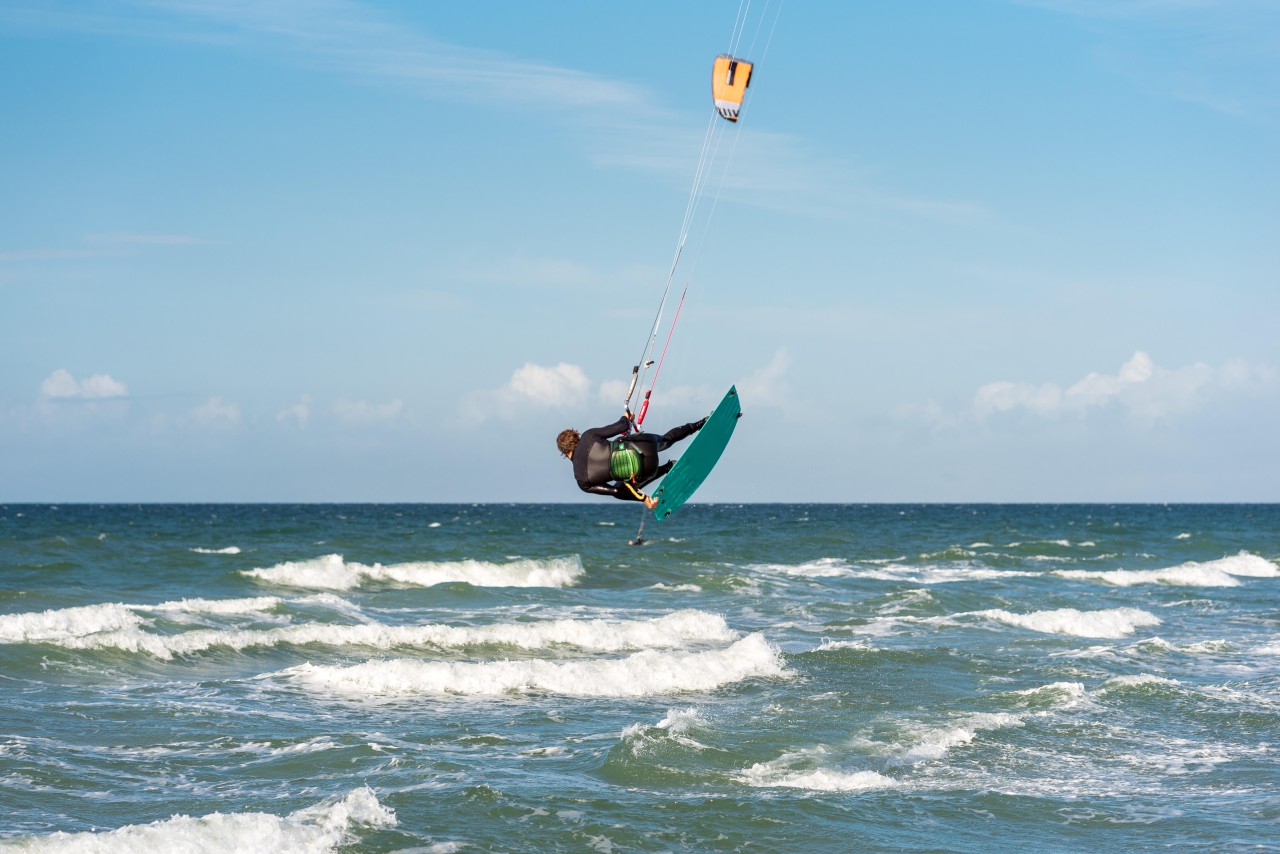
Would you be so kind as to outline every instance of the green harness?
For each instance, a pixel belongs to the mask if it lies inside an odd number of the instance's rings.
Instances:
[[[640,454],[633,449],[628,447],[621,441],[611,442],[610,476],[617,480],[631,481],[642,472],[642,462]]]

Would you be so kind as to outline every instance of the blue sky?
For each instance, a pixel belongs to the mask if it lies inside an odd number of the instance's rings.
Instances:
[[[362,3],[339,0],[9,2],[0,13],[0,501],[583,501],[553,443],[556,431],[612,421],[662,292],[711,111],[710,60],[729,47],[738,3]],[[1280,59],[1280,6],[1259,0],[995,0],[845,3],[752,0],[739,52],[759,62],[740,125],[726,131],[676,281],[690,289],[646,425],[657,430],[705,414],[737,382],[747,415],[701,501],[1277,501],[1280,493]]]

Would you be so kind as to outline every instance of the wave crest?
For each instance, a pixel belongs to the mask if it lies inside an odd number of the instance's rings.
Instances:
[[[143,825],[129,825],[109,831],[72,833],[61,832],[15,840],[17,850],[55,854],[83,851],[126,854],[137,851],[240,851],[269,850],[286,854],[321,854],[355,842],[357,828],[393,828],[397,823],[394,812],[380,803],[372,789],[363,786],[338,799],[327,800],[282,817],[266,813],[214,813],[197,818],[181,815]]]
[[[112,648],[168,659],[178,655],[198,653],[216,647],[239,650],[288,644],[298,645],[355,646],[387,650],[399,647],[462,648],[473,646],[502,645],[533,651],[561,645],[596,652],[670,648],[693,642],[727,642],[738,637],[721,616],[694,610],[682,610],[656,618],[622,621],[565,619],[476,626],[453,626],[441,624],[411,625],[310,623],[263,630],[197,630],[174,634],[154,634],[136,628],[61,639],[60,644],[71,649],[93,649]]]
[[[1027,614],[1016,614],[1000,609],[972,612],[973,616],[983,617],[1003,623],[1039,632],[1083,637],[1118,638],[1133,634],[1138,627],[1159,625],[1161,621],[1158,617],[1140,609],[1124,607],[1094,611],[1082,611],[1070,608],[1034,612]]]
[[[751,678],[787,676],[779,653],[759,634],[752,634],[723,649],[694,652],[660,652],[646,650],[621,659],[552,661],[545,660],[461,662],[426,661],[402,659],[373,661],[351,666],[319,666],[308,663],[276,673],[308,689],[358,697],[445,694],[490,697],[530,693],[546,693],[585,697],[636,697],[711,690]]]
[[[243,575],[276,585],[316,589],[349,590],[370,581],[424,587],[460,582],[483,587],[568,587],[576,583],[585,570],[578,556],[546,559],[525,559],[503,564],[472,560],[444,562],[413,562],[388,565],[347,562],[337,553],[309,560],[283,563],[270,567],[242,571]]]
[[[1232,587],[1241,585],[1237,577],[1280,577],[1280,571],[1273,562],[1242,550],[1238,554],[1207,562],[1189,561],[1177,566],[1153,570],[1122,570],[1100,571],[1078,570],[1057,570],[1054,574],[1069,579],[1098,581],[1115,586],[1131,586],[1145,584],[1158,584],[1207,587]]]

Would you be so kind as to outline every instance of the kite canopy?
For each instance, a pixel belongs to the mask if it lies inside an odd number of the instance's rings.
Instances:
[[[732,122],[736,122],[753,71],[753,63],[727,54],[721,54],[715,58],[713,70],[713,97],[716,109],[722,117]]]

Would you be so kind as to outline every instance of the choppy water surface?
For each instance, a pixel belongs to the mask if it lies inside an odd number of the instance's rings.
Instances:
[[[690,506],[668,522],[647,524],[648,546],[628,547],[641,517],[635,505],[606,502],[567,506],[0,506],[0,848],[43,851],[226,850],[316,851],[719,850],[1140,850],[1157,847],[1280,848],[1280,506]]]

